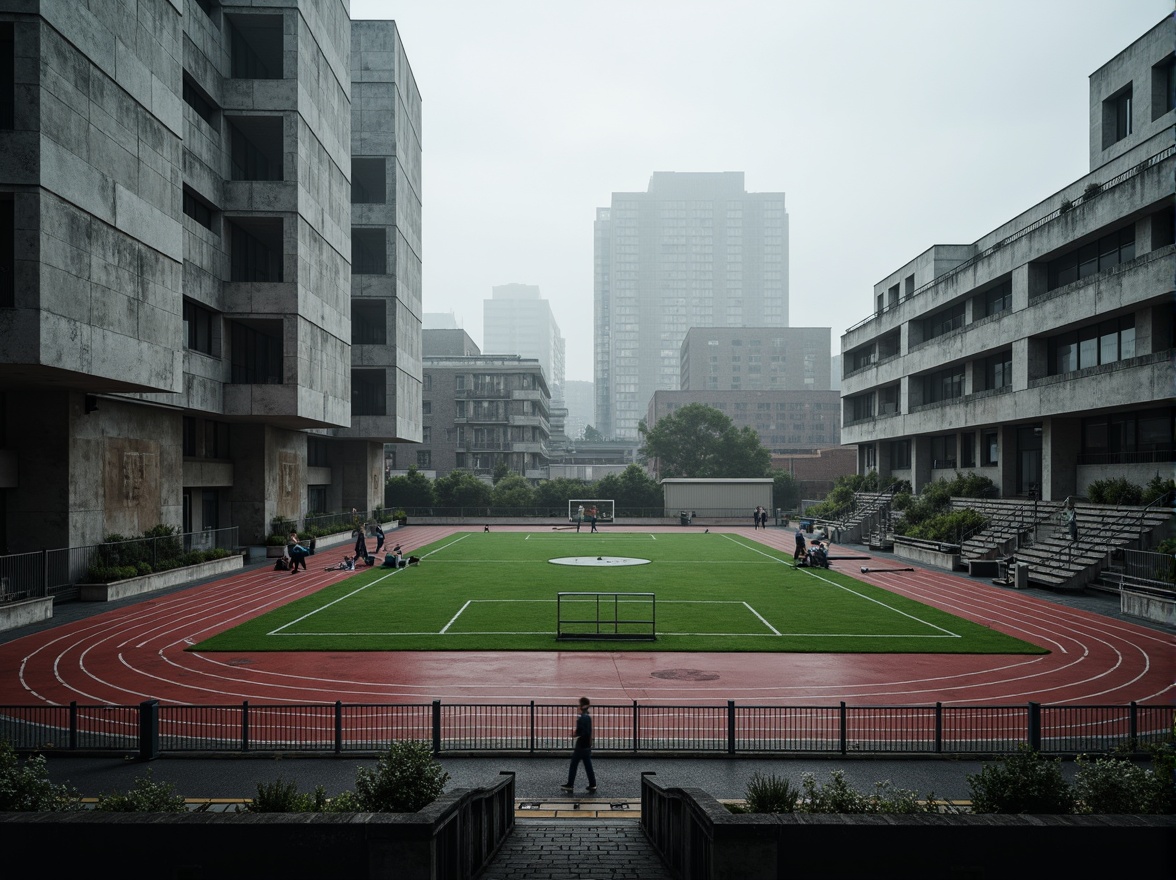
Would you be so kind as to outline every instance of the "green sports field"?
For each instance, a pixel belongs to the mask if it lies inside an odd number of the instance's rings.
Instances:
[[[406,569],[366,569],[192,647],[198,651],[586,650],[878,653],[1047,653],[1044,649],[853,579],[854,562],[835,562],[832,570],[792,568],[791,556],[731,534],[577,533],[550,531],[525,533],[463,532],[414,551],[423,563]]]

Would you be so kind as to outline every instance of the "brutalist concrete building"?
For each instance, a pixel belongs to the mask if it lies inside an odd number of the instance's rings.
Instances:
[[[1039,493],[1045,500],[1083,493],[1093,480],[1119,475],[1137,483],[1173,475],[1173,300],[1176,259],[1173,230],[1173,182],[1176,166],[1173,48],[1176,22],[1169,16],[1090,76],[1089,173],[971,244],[934,246],[882,280],[874,289],[873,313],[842,336],[842,443],[859,445],[858,471],[907,478],[918,488],[935,479],[970,470],[991,477],[1005,496]]]
[[[246,544],[267,531],[272,518],[382,504],[382,443],[420,438],[420,97],[393,22],[351,22],[346,0],[222,4],[208,0],[111,0],[30,4],[0,1],[0,483],[0,548],[9,552],[97,542],[110,533],[135,535],[160,523],[196,530],[237,525]]]

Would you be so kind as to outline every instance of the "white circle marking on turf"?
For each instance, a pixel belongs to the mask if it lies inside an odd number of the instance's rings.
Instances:
[[[605,556],[592,557],[588,556],[574,556],[548,559],[550,563],[560,565],[583,566],[627,566],[649,564],[649,559],[629,557]]]

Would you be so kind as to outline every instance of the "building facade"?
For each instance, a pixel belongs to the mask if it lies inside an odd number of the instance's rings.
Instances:
[[[509,355],[482,355],[464,330],[424,330],[422,335],[425,354],[423,360],[422,437],[420,443],[395,443],[386,447],[388,473],[404,473],[412,466],[432,477],[443,476],[456,469],[464,469],[488,479],[500,464],[505,464],[511,471],[532,480],[548,478],[550,431],[550,396],[542,367],[536,359]],[[451,353],[456,349],[472,353],[464,355]]]
[[[543,368],[553,399],[562,399],[562,388],[565,378],[565,354],[566,344],[548,301],[542,298],[538,286],[522,284],[507,284],[492,287],[492,298],[483,301],[483,351],[488,354],[517,354],[525,358],[536,358]]]
[[[1176,259],[1173,230],[1176,100],[1172,50],[1176,25],[1170,16],[1090,76],[1090,173],[969,245],[934,245],[874,287],[874,313],[842,335],[842,441],[859,446],[858,471],[909,479],[916,489],[961,469],[989,476],[1005,494],[1057,499],[1084,492],[1092,480],[1118,475],[1142,484],[1156,474],[1171,478],[1173,455],[1173,300]]]
[[[197,0],[112,0],[90,4],[0,2],[0,47],[13,74],[0,116],[0,289],[0,544],[9,551],[98,542],[111,533],[136,535],[162,522],[188,531],[237,525],[244,543],[264,535],[272,518],[382,504],[381,451],[383,439],[419,436],[420,98],[392,22],[352,23],[344,0],[229,7]],[[385,198],[363,223],[382,230],[389,252],[384,279],[369,285],[352,279],[353,226],[364,213],[352,205],[354,135],[364,142],[364,156],[385,167]],[[352,120],[353,75],[392,103],[380,121]],[[357,324],[377,333],[376,309],[360,302],[383,303],[385,342],[353,343]],[[374,49],[367,61],[356,57],[352,41]]]
[[[654,391],[679,389],[680,347],[689,328],[723,326],[786,327],[788,312],[788,221],[783,193],[747,193],[742,172],[700,173],[654,172],[646,192],[613,193],[610,207],[597,209],[594,227],[594,349],[595,427],[607,438],[634,440]]]
[[[696,327],[688,329],[680,351],[680,391],[709,391],[727,389],[735,391],[830,391],[831,350],[831,328],[717,327]]]

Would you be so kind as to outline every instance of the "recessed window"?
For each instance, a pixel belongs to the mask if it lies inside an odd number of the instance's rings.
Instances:
[[[891,467],[895,469],[904,469],[911,467],[910,439],[891,441]]]
[[[1103,146],[1104,150],[1124,139],[1132,133],[1132,86],[1128,85],[1110,98],[1103,102]]]
[[[999,434],[995,431],[983,432],[982,447],[982,466],[994,466],[998,464],[999,460]]]
[[[416,462],[417,466],[427,468],[431,467],[431,451],[427,450],[416,450]]]
[[[930,449],[933,469],[942,469],[953,468],[957,467],[956,454],[956,434],[930,437]]]
[[[232,117],[229,121],[231,169],[232,180],[274,181],[283,179],[284,152],[283,147],[283,121],[280,116],[266,117]]]
[[[1152,120],[1154,121],[1176,109],[1176,60],[1170,54],[1166,60],[1152,68]]]
[[[936,372],[924,377],[924,403],[933,403],[961,398],[964,392],[964,370],[962,365],[957,365]]]
[[[282,17],[278,15],[233,14],[225,16],[229,26],[232,77],[238,79],[281,79],[283,75],[283,30]]]
[[[977,296],[974,302],[974,319],[978,320],[1011,309],[1012,289],[1011,279],[1007,279]]]
[[[14,27],[12,22],[0,24],[0,129],[13,130],[15,123],[15,60]]]
[[[381,416],[386,415],[386,375],[384,370],[352,370],[352,415]]]
[[[235,322],[231,322],[231,382],[235,384],[283,384],[283,357],[284,353],[281,321],[259,320],[248,325]]]
[[[307,465],[310,467],[329,467],[329,443],[324,439],[312,436],[308,436],[307,441]]]
[[[431,401],[422,401],[422,415],[431,415]]]
[[[970,432],[960,435],[960,466],[964,468],[970,468],[975,467],[976,463],[975,450],[975,434]]]
[[[352,334],[351,341],[353,345],[368,344],[382,345],[386,343],[386,304],[384,300],[353,300],[351,317],[352,323]]]
[[[352,203],[379,204],[386,204],[386,158],[352,158]]]
[[[197,351],[211,356],[215,354],[219,335],[219,329],[216,313],[190,300],[185,299],[183,303],[183,318],[186,334],[186,347],[190,350]]]
[[[284,278],[283,261],[283,222],[281,218],[236,218],[229,222],[230,254],[230,280],[234,282],[282,282]]]
[[[1135,315],[1126,315],[1121,317],[1106,320],[1050,338],[1048,343],[1049,359],[1049,375],[1056,375],[1106,364],[1135,357]]]
[[[1135,258],[1135,228],[1133,223],[1051,260],[1047,265],[1047,290],[1052,290],[1105,271]]]
[[[14,280],[15,258],[14,200],[11,193],[0,195],[0,307],[12,308],[15,304],[15,284]]]
[[[185,73],[183,77],[182,92],[183,99],[210,128],[218,130],[217,118],[219,110],[216,104],[208,94],[196,84],[195,80]]]
[[[381,275],[386,274],[386,229],[382,228],[352,228],[352,274],[368,274]]]
[[[963,324],[965,313],[965,303],[959,303],[923,320],[923,341],[929,340],[961,328]]]
[[[988,390],[1011,387],[1012,383],[1012,359],[1011,350],[983,359],[983,389]]]
[[[183,213],[204,227],[215,232],[215,210],[209,202],[185,184],[183,188]]]

